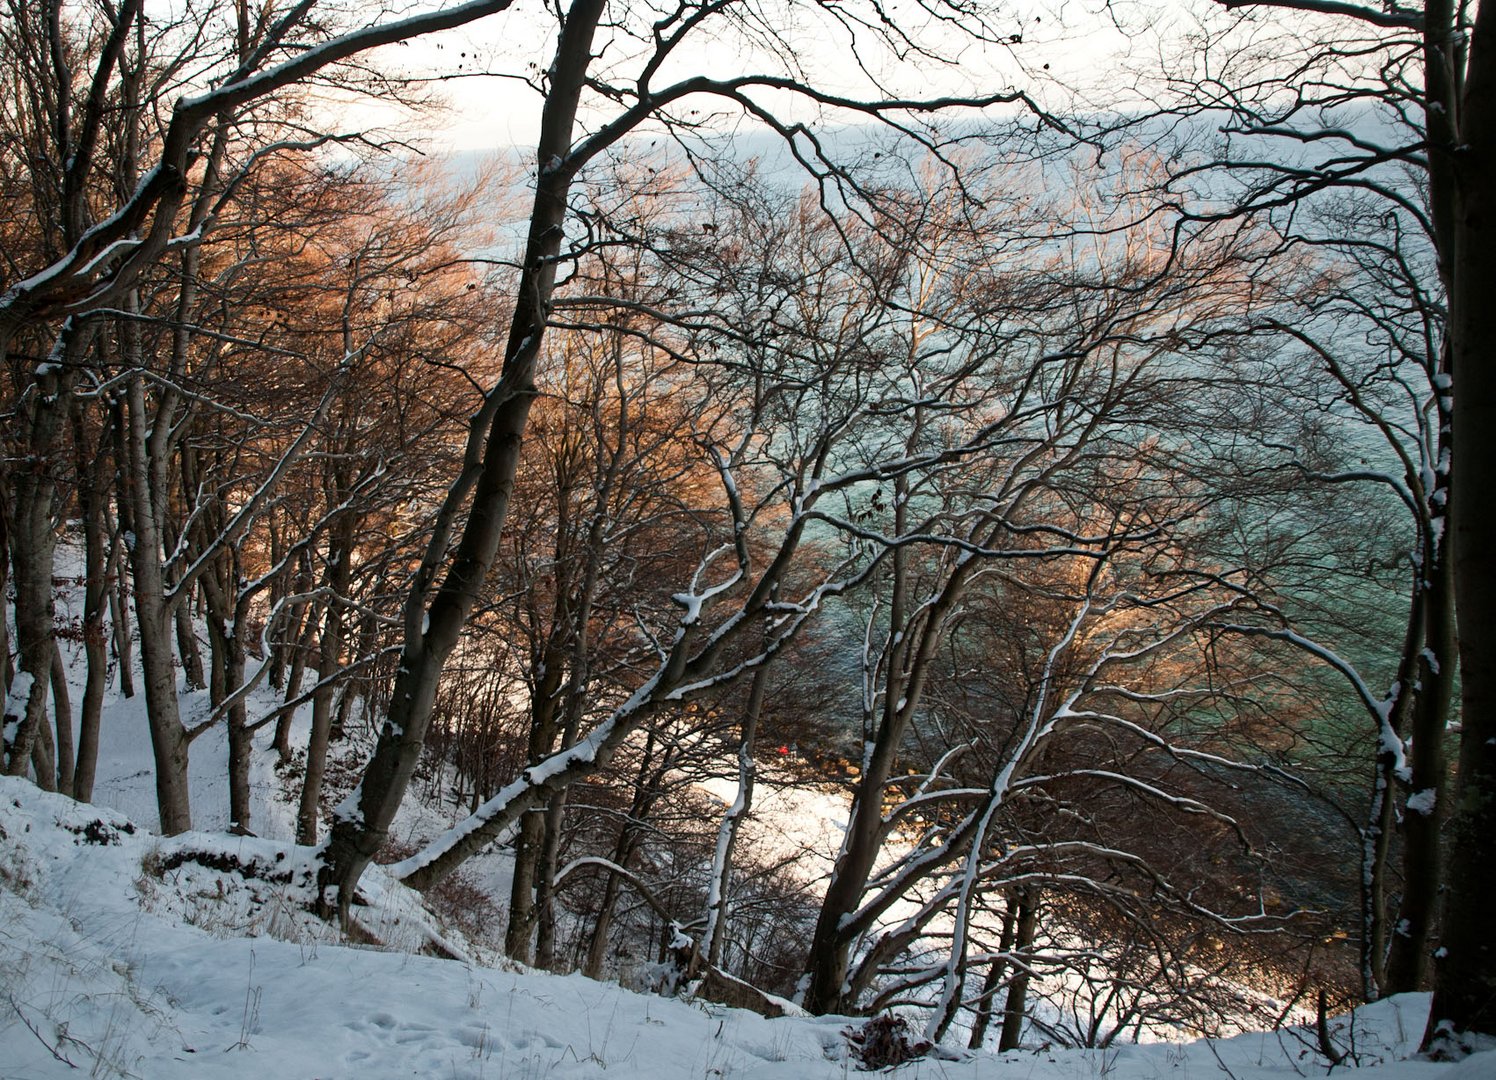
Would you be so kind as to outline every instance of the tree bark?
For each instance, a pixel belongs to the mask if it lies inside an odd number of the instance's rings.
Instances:
[[[1422,692],[1417,682],[1428,632],[1428,612],[1431,596],[1425,570],[1429,561],[1427,545],[1416,567],[1396,679],[1383,704],[1386,716],[1374,715],[1371,720],[1384,729],[1378,732],[1366,821],[1361,830],[1361,925],[1360,960],[1363,1001],[1374,1001],[1390,992],[1387,988],[1388,945],[1391,934],[1388,886],[1389,863],[1396,834],[1399,750],[1405,745],[1410,716],[1416,711]]]
[[[206,678],[201,650],[192,621],[189,600],[184,597],[182,601],[174,605],[171,612],[178,655],[181,661],[185,688],[189,691],[200,690],[211,685],[215,693],[210,699],[215,706],[223,699],[221,653],[217,658],[220,665],[214,672],[218,680],[212,683]]]
[[[244,684],[247,660],[242,628],[248,616],[249,597],[237,594],[239,558],[237,549],[231,546],[219,556],[226,564],[221,575],[205,574],[203,580],[213,656],[213,709],[224,709],[228,743],[229,831],[237,835],[253,835],[250,772],[252,753],[252,734],[248,727],[246,706],[242,696],[234,696]]]
[[[814,1014],[851,1011],[850,952],[856,932],[848,932],[847,920],[859,907],[883,843],[883,798],[908,726],[920,705],[946,619],[954,612],[981,560],[971,559],[958,564],[927,602],[917,603],[908,594],[911,585],[904,547],[894,551],[886,665],[874,738],[866,746],[844,843],[819,913],[807,959],[803,1005]],[[905,477],[894,482],[894,536],[908,529],[908,491]]]
[[[751,812],[756,776],[755,746],[757,730],[766,691],[769,668],[765,666],[755,671],[741,725],[737,752],[738,786],[735,801],[726,811],[720,824],[712,866],[706,925],[698,949],[710,966],[721,968],[727,934],[727,917],[734,852],[743,823]]]
[[[72,707],[65,666],[60,649],[54,636],[50,675],[51,693],[54,714],[56,757],[55,790],[71,796],[73,792],[76,759],[75,750]]]
[[[8,596],[10,576],[10,529],[9,470],[0,461],[0,596]],[[6,697],[15,675],[10,639],[9,620],[0,617],[0,702]],[[5,763],[3,740],[0,740],[0,767]]]
[[[297,614],[293,624],[299,628],[292,639],[293,643],[289,669],[285,682],[283,700],[287,703],[294,701],[299,695],[307,661],[320,622],[318,608],[309,602]],[[287,709],[278,718],[273,743],[283,764],[291,759],[290,731],[295,717],[295,710]]]
[[[1496,924],[1486,906],[1496,894],[1496,541],[1496,500],[1488,489],[1496,472],[1496,325],[1490,298],[1496,295],[1496,2],[1481,0],[1469,49],[1469,63],[1458,119],[1459,141],[1436,143],[1431,130],[1430,169],[1450,172],[1456,192],[1450,316],[1453,363],[1453,525],[1455,590],[1461,671],[1462,724],[1457,785],[1448,822],[1449,842],[1440,949],[1435,962],[1434,992],[1424,1049],[1452,1053],[1473,1033],[1496,1034]],[[1440,59],[1456,53],[1446,0],[1427,5],[1426,16],[1432,24],[1439,9],[1441,37],[1429,51]]]
[[[472,498],[454,559],[428,608],[427,591],[439,568],[429,556],[420,569],[405,614],[406,643],[378,743],[358,788],[334,821],[319,874],[319,902],[325,912],[334,905],[345,923],[359,877],[383,843],[419,760],[444,663],[478,597],[494,558],[513,489],[523,435],[534,394],[534,378],[549,314],[573,173],[562,166],[571,151],[578,106],[592,56],[592,41],[604,8],[604,0],[575,0],[567,14],[550,72],[550,89],[544,105],[537,156],[539,171],[526,249],[501,377],[480,414],[487,431],[474,428],[473,451],[483,434],[481,459],[467,463],[473,479],[460,478],[450,493],[433,544],[438,561],[445,551],[441,533],[450,529],[469,486]]]
[[[658,795],[665,768],[654,767],[655,742],[652,733],[647,739],[634,788],[634,795],[627,819],[623,825],[611,856],[611,862],[627,870],[640,840],[642,823],[647,817]],[[603,897],[597,909],[583,974],[594,979],[602,978],[606,963],[608,939],[622,880],[616,872],[610,871],[605,884]]]
[[[57,786],[55,762],[55,743],[53,737],[53,727],[45,722],[45,713],[41,722],[37,725],[31,748],[31,764],[35,782],[41,790],[51,792],[58,790]]]
[[[994,1012],[993,1001],[1002,984],[1009,966],[1007,957],[1015,947],[1017,927],[1018,904],[1016,898],[1010,897],[1006,900],[999,944],[999,956],[991,962],[984,980],[967,1048],[974,1050],[981,1049]]]
[[[526,964],[532,963],[536,913],[537,872],[545,844],[547,807],[539,806],[523,814],[515,837],[513,871],[508,922],[505,939],[505,952],[510,958]],[[560,646],[566,620],[565,611],[558,611],[539,659],[540,678],[532,688],[531,720],[527,748],[527,766],[537,765],[552,753],[556,741],[565,656]],[[557,581],[557,604],[563,608],[564,582]]]
[[[79,731],[75,769],[70,793],[79,801],[90,802],[96,773],[103,698],[108,675],[108,654],[105,621],[111,587],[109,570],[108,527],[105,508],[111,459],[103,450],[110,437],[106,427],[94,445],[89,443],[81,407],[75,399],[72,415],[75,457],[79,479],[78,498],[84,533],[85,590],[82,632],[86,661],[85,687],[80,706]]]
[[[129,546],[134,536],[133,517],[129,498],[121,496],[117,498],[118,512],[118,527],[112,530],[108,563],[112,586],[108,592],[112,641],[115,655],[121,696],[127,699],[135,697],[133,648],[129,624],[130,575],[126,567],[129,557]],[[117,487],[123,489],[127,483],[125,472],[128,459],[125,412],[122,399],[114,395],[110,402],[110,420]],[[108,514],[107,501],[102,508]]]
[[[555,875],[559,868],[559,860],[568,792],[564,789],[553,795],[545,811],[543,842],[536,871],[536,928],[535,965],[542,970],[553,970],[556,962],[555,952],[556,944]]]
[[[1410,723],[1411,776],[1403,820],[1403,894],[1389,940],[1383,993],[1392,994],[1423,990],[1428,977],[1435,917],[1442,878],[1441,827],[1447,795],[1447,765],[1444,745],[1452,698],[1457,651],[1454,620],[1451,545],[1436,537],[1426,543],[1429,554],[1420,570],[1424,589],[1424,644],[1419,656],[1416,697]],[[1441,447],[1448,433],[1448,425],[1442,425]]]
[[[598,905],[586,957],[582,967],[582,975],[599,981],[604,977],[609,933],[620,887],[620,878],[616,873],[610,872],[605,883],[603,895]]]
[[[872,742],[865,744],[864,758],[845,836],[817,920],[806,962],[807,975],[802,1003],[813,1015],[848,1011],[847,995],[851,940],[844,932],[845,918],[857,910],[881,846],[882,796],[912,711],[906,690],[904,654],[911,644],[902,634],[907,631],[905,612],[908,602],[906,552],[900,548],[893,553],[888,640],[900,633],[899,644],[889,646],[881,711]],[[903,488],[895,491],[895,535],[906,527],[908,510]],[[872,727],[872,716],[864,721]]]
[[[297,843],[307,845],[316,844],[319,828],[321,800],[333,724],[335,684],[332,680],[338,669],[344,641],[343,616],[340,606],[351,582],[354,520],[351,515],[345,515],[333,528],[329,543],[331,551],[327,581],[332,594],[324,605],[322,634],[320,639],[317,674],[318,684],[314,694],[305,770],[297,817]],[[301,677],[298,669],[287,692],[292,694]]]
[[[13,515],[9,530],[10,557],[14,573],[16,641],[20,655],[19,671],[31,679],[27,704],[16,728],[5,765],[9,775],[24,776],[31,764],[39,729],[45,722],[55,647],[53,588],[57,484],[52,464],[66,419],[72,368],[65,362],[80,353],[76,325],[70,322],[58,339],[51,362],[38,366],[19,417],[24,433],[24,460],[9,473],[14,492]]]
[[[1009,986],[1005,1001],[1004,1017],[999,1044],[999,1053],[1019,1048],[1026,1012],[1026,1001],[1031,977],[1026,967],[1020,967]],[[1018,901],[1019,911],[1014,946],[1015,952],[1022,955],[1032,947],[1036,934],[1039,896],[1036,889],[1026,888],[1019,892]]]
[[[180,717],[171,635],[171,613],[166,602],[151,467],[147,457],[146,408],[143,378],[135,374],[128,379],[126,408],[128,453],[125,484],[136,534],[130,551],[134,582],[134,592],[149,728],[156,771],[156,786],[162,835],[173,835],[191,829],[190,796],[187,777],[188,739]]]

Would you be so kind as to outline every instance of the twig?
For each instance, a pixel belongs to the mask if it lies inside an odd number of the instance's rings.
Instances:
[[[1220,1055],[1214,1039],[1206,1038],[1204,1041],[1215,1059],[1221,1071],[1231,1080],[1237,1080],[1236,1076],[1224,1062]]]
[[[24,1013],[14,994],[7,993],[7,999],[11,1007],[24,1025],[51,1054],[55,1059],[75,1069],[80,1067],[63,1054],[58,1047],[48,1043],[38,1029]]]

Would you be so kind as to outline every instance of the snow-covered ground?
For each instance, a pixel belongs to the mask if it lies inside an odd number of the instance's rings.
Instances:
[[[0,1077],[133,1076],[144,1080],[244,1076],[287,1078],[496,1078],[635,1077],[653,1079],[844,1077],[858,1070],[841,1033],[849,1022],[833,1018],[769,1020],[740,1010],[632,993],[577,976],[559,977],[421,954],[333,944],[329,930],[305,912],[310,851],[276,841],[198,833],[163,840],[119,813],[41,793],[24,780],[0,780]],[[1304,1031],[1285,1031],[1216,1041],[1118,1047],[1114,1050],[932,1056],[900,1067],[900,1076],[1037,1080],[1196,1080],[1217,1075],[1237,1080],[1320,1076],[1329,1071]],[[1407,1060],[1423,1027],[1424,998],[1407,996],[1378,1004],[1335,1023],[1335,1039],[1361,1063],[1354,1071],[1368,1080],[1489,1080],[1496,1075],[1496,1051],[1475,1056],[1454,1067]],[[383,938],[407,947],[454,951],[404,891],[373,870],[371,924]]]
[[[0,777],[0,1080],[81,1075],[151,1079],[233,1076],[369,1080],[400,1077],[444,1078],[645,1077],[652,1079],[844,1077],[859,1070],[845,1038],[846,1018],[767,1018],[706,1003],[630,993],[610,984],[514,969],[434,923],[415,896],[372,867],[360,887],[371,903],[356,915],[385,949],[340,945],[332,928],[309,914],[311,850],[292,846],[294,808],[274,770],[269,728],[259,731],[251,775],[254,837],[227,837],[227,753],[218,731],[192,745],[190,776],[197,833],[166,839],[156,836],[153,766],[142,698],[123,699],[112,684],[106,698],[94,807],[42,793],[27,782]],[[1210,1042],[1160,1043],[1109,1050],[970,1055],[953,1050],[903,1065],[899,1076],[1039,1080],[1259,1080],[1326,1075],[1311,1034],[1292,1029]],[[1333,1025],[1336,1045],[1368,1080],[1496,1080],[1496,1051],[1451,1067],[1407,1060],[1423,1028],[1426,1000],[1412,997],[1377,1004]],[[845,822],[845,800],[797,786],[771,769],[763,776],[749,838],[768,859],[793,857],[807,878],[825,873]],[[446,827],[452,818],[411,798],[395,823],[395,835],[412,842]],[[475,885],[502,901],[508,890],[508,857],[490,852],[466,867]],[[207,714],[207,693],[182,691],[183,718],[190,724]],[[81,697],[82,658],[65,642],[75,700]],[[250,699],[251,718],[275,708],[268,689]],[[61,588],[60,615],[79,603],[75,589]],[[708,790],[730,802],[735,785],[725,780]],[[292,734],[304,740],[304,716]]]

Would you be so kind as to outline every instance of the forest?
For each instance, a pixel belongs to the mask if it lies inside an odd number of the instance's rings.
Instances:
[[[1118,0],[1088,8],[964,0],[393,0],[0,0],[0,571],[4,773],[83,803],[105,803],[112,755],[133,715],[162,839],[210,826],[301,852],[301,908],[354,943],[384,940],[369,914],[394,883],[509,962],[776,1013],[888,1018],[895,1048],[1107,1047],[1165,1029],[1210,1035],[1318,1017],[1320,1053],[1337,1066],[1326,1012],[1432,989],[1423,1054],[1457,1060],[1496,1034],[1496,736],[1496,509],[1483,481],[1496,473],[1496,237],[1496,2],[1312,0]],[[471,102],[474,83],[525,105],[534,145],[453,152],[421,141]],[[204,788],[188,767],[205,759],[224,775]],[[1102,60],[1085,34],[1123,44]]]

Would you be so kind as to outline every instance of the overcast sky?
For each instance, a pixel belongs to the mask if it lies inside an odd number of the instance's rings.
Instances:
[[[1129,38],[1103,12],[1119,9],[1136,30],[1186,17],[1187,0],[1163,0],[1146,8],[1134,0],[1108,6],[1104,0],[1069,0],[1054,4],[1025,2],[1005,8],[996,25],[1005,33],[1022,36],[1021,43],[976,43],[958,32],[946,31],[936,37],[949,64],[879,68],[895,89],[908,95],[974,94],[1018,86],[1061,108],[1068,87],[1081,88],[1084,103],[1107,105],[1094,99],[1109,93],[1105,74],[1116,55],[1131,52],[1133,64],[1147,64],[1147,51],[1156,49],[1149,34]],[[519,0],[512,9],[462,30],[383,50],[376,56],[383,66],[414,75],[440,74],[436,89],[450,105],[439,117],[405,125],[407,134],[424,149],[434,151],[533,146],[539,132],[540,96],[523,81],[550,61],[555,21],[538,0]],[[772,19],[783,18],[785,25],[774,27],[791,42],[819,85],[855,96],[867,87],[851,56],[850,42],[785,0],[768,0],[757,7]],[[702,71],[718,75],[779,71],[773,57],[755,53],[740,41],[718,41],[683,48],[673,67],[659,77]],[[394,123],[396,114],[364,106],[356,111],[360,122]],[[620,82],[629,71],[623,49],[613,46],[603,52],[602,64],[617,63]],[[834,118],[814,115],[792,105],[795,120],[835,122]],[[893,16],[918,7],[913,0],[899,0],[888,5]],[[584,121],[600,119],[606,113],[584,109]],[[1126,83],[1113,78],[1112,86],[1120,98]]]

